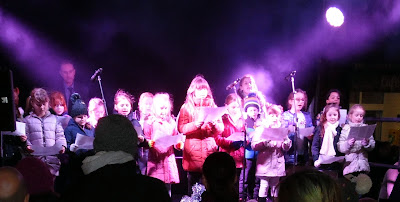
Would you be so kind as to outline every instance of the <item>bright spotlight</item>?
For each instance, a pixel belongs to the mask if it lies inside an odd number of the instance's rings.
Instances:
[[[344,22],[344,16],[342,12],[339,9],[335,7],[330,7],[326,12],[326,17],[327,21],[331,26],[336,27],[340,27]]]

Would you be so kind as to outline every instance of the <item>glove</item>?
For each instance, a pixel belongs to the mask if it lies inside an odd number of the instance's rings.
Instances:
[[[154,147],[155,141],[154,140],[150,140],[149,139],[148,144],[150,148]]]
[[[79,149],[78,145],[77,145],[73,143],[73,144],[70,145],[70,150],[71,152],[75,152]]]
[[[182,150],[184,146],[184,143],[181,141],[179,141],[176,145],[175,147],[177,148],[175,149]]]
[[[237,150],[241,147],[243,146],[243,141],[235,141],[231,143],[231,146],[236,150]]]

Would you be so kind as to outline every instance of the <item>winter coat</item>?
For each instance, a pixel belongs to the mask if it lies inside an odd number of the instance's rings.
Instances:
[[[236,150],[232,147],[232,140],[227,140],[226,138],[236,132],[242,132],[243,134],[244,128],[244,120],[240,119],[236,125],[228,114],[226,114],[222,116],[222,121],[224,125],[224,130],[222,133],[215,136],[215,141],[216,143],[219,147],[219,151],[225,152],[231,155],[234,159],[236,164],[236,168],[242,168],[243,164],[244,148],[242,147]]]
[[[165,147],[156,145],[158,142],[156,141],[153,147],[152,146],[149,150],[147,166],[147,175],[161,180],[165,183],[171,184],[172,183],[179,183],[179,175],[175,158],[174,151],[174,146]],[[156,140],[160,137],[177,135],[176,123],[172,118],[168,121],[155,120],[151,125],[144,124],[144,130],[146,135],[146,139],[151,140]]]
[[[368,172],[370,171],[368,160],[368,154],[367,152],[372,150],[375,146],[375,141],[372,135],[369,139],[369,145],[363,146],[361,140],[356,140],[352,147],[349,146],[348,141],[348,136],[350,131],[350,127],[357,127],[356,124],[350,123],[344,126],[337,145],[339,151],[345,154],[345,162],[343,172],[343,176],[350,173],[363,171]],[[358,124],[358,126],[364,126],[367,124]]]
[[[75,143],[76,137],[78,133],[82,135],[85,135],[90,137],[94,137],[94,129],[92,128],[90,129],[86,127],[83,129],[72,119],[70,119],[70,120],[67,127],[65,129],[64,133],[67,143],[67,148],[70,149],[70,145]]]
[[[320,150],[322,145],[323,137],[321,137],[321,125],[319,125],[315,130],[314,137],[313,135],[312,150],[311,148],[312,152],[313,161],[315,162],[319,158]],[[333,144],[336,155],[334,156],[343,156],[343,154],[339,152],[339,151],[337,148],[337,144],[339,140],[341,134],[342,128],[339,126],[336,128],[337,134],[334,138]]]
[[[35,145],[39,145],[45,147],[51,147],[55,145],[55,144],[60,145],[66,147],[66,141],[63,129],[61,125],[57,120],[56,116],[47,111],[44,117],[39,118],[36,114],[32,113],[25,118],[26,127],[27,143],[28,146]],[[50,170],[53,175],[57,175],[61,164],[59,159],[54,155],[50,156],[35,156],[45,162],[49,167]]]
[[[261,139],[261,135],[263,131],[262,127],[256,128],[256,130],[251,143],[253,150],[258,151],[256,166],[256,176],[275,177],[284,176],[286,175],[285,170],[285,161],[283,151],[287,151],[292,146],[292,142],[288,137],[282,142],[272,141],[266,144],[265,139]],[[280,148],[278,145],[273,145],[273,142],[281,144]]]
[[[216,107],[216,106],[209,103],[212,103],[211,99],[206,99],[202,105],[198,104],[195,107],[193,113],[189,113],[188,104],[184,104],[181,108],[179,117],[178,122],[178,130],[186,136],[183,153],[183,168],[185,171],[196,172],[201,172],[203,164],[205,160],[209,155],[217,150],[217,146],[215,142],[214,136],[222,132],[224,128],[223,124],[221,119],[217,119],[215,126],[211,126],[208,124],[203,124],[203,126],[199,128],[196,127],[195,122],[200,106],[209,106]]]

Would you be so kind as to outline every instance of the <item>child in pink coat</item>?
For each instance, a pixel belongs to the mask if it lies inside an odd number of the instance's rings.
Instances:
[[[172,104],[170,97],[167,93],[157,93],[153,98],[153,113],[155,116],[154,122],[152,122],[150,126],[145,121],[144,126],[144,131],[148,140],[150,148],[149,151],[147,167],[147,174],[152,177],[157,178],[165,182],[171,196],[171,184],[179,183],[179,175],[175,158],[174,151],[174,146],[178,149],[183,149],[183,142],[179,142],[175,145],[171,145],[169,146],[163,145],[163,142],[158,142],[157,139],[163,137],[168,136],[172,136],[177,135],[176,122],[171,116]]]
[[[287,136],[280,141],[274,141],[263,139],[261,136],[263,132],[264,128],[281,128],[281,119],[282,107],[276,105],[272,105],[266,109],[266,119],[262,121],[261,126],[257,127],[255,130],[251,145],[254,151],[259,151],[257,158],[256,176],[260,178],[260,186],[259,195],[260,199],[268,197],[268,189],[271,188],[271,197],[277,197],[277,190],[276,190],[279,180],[280,176],[285,176],[285,161],[283,151],[288,151],[292,144],[291,140]]]

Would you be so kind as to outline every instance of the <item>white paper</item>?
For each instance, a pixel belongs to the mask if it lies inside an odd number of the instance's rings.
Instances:
[[[159,146],[164,147],[169,147],[176,144],[181,141],[183,142],[183,135],[181,134],[177,134],[179,135],[168,135],[162,136],[154,140],[157,147]]]
[[[289,131],[288,128],[265,128],[264,127],[263,132],[261,136],[261,139],[265,140],[280,141],[284,141],[284,140],[288,135]]]
[[[330,164],[334,162],[340,162],[344,160],[345,156],[333,156],[319,155],[318,161],[319,159],[321,165],[322,164]]]
[[[227,113],[226,107],[216,107],[218,108],[210,107],[201,107],[198,116],[198,120],[204,120],[205,123],[211,122],[217,119],[222,117],[225,113]]]
[[[91,137],[77,133],[75,141],[75,143],[78,147],[78,149],[93,149],[93,147],[94,137]]]
[[[242,132],[234,132],[234,133],[230,135],[230,136],[226,138],[226,140],[237,141],[244,141],[244,133]],[[249,140],[248,136],[247,135],[246,139]]]
[[[347,115],[347,109],[339,109],[340,116],[339,123],[340,126],[346,123]]]
[[[375,130],[376,126],[376,124],[374,124],[372,125],[363,126],[357,127],[351,127],[349,132],[348,139],[354,138],[356,140],[361,140],[365,138],[370,138],[373,134]]]
[[[308,136],[312,135],[313,131],[314,131],[314,127],[310,127],[306,128],[299,128],[299,134],[300,138],[304,139],[304,137],[310,137]]]
[[[26,131],[25,130],[26,124],[21,122],[16,122],[16,130],[12,132],[10,131],[4,131],[3,134],[6,135],[20,136],[25,135]]]
[[[39,156],[44,156],[60,154],[58,153],[61,151],[63,146],[55,144],[54,146],[50,147],[44,147],[37,145],[31,145],[31,149],[35,152],[32,153],[32,155]]]

